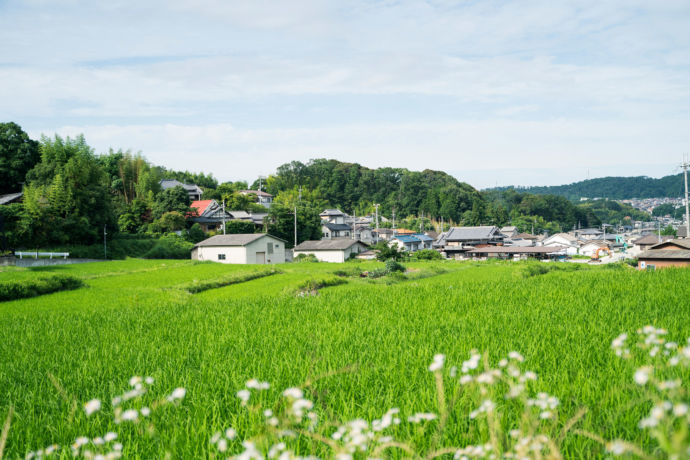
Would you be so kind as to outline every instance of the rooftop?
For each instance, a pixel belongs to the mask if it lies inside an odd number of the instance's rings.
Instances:
[[[244,246],[256,240],[265,236],[270,236],[273,238],[283,241],[283,240],[272,235],[269,235],[265,233],[255,233],[253,234],[238,234],[216,235],[200,242],[195,245],[195,247],[218,246]]]
[[[446,241],[461,241],[488,240],[497,237],[498,228],[494,226],[475,226],[471,227],[452,227],[448,232],[445,238]]]
[[[336,239],[332,240],[315,240],[305,241],[301,243],[294,248],[295,251],[308,251],[331,250],[344,250],[358,243],[368,247],[367,244],[357,240],[347,239]]]

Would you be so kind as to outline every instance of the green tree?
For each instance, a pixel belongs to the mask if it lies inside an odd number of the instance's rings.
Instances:
[[[167,212],[176,211],[185,217],[191,211],[189,207],[190,201],[187,191],[182,186],[177,186],[165,190],[159,193],[156,197],[152,207],[152,215],[153,219],[158,220]]]
[[[231,234],[240,234],[255,233],[255,226],[253,222],[249,221],[234,220],[226,221],[226,233]]]
[[[297,245],[303,241],[320,239],[322,235],[320,214],[321,210],[305,200],[297,205]],[[286,247],[291,248],[294,244],[294,209],[280,203],[274,203],[269,212],[269,218],[268,233],[287,241]]]
[[[186,222],[185,217],[179,212],[175,211],[171,211],[163,214],[160,219],[154,222],[155,226],[163,232],[172,232],[179,231],[185,228]]]
[[[675,237],[678,234],[672,225],[668,225],[668,226],[662,229],[661,232],[662,235],[667,235]]]
[[[8,123],[0,123],[0,194],[12,193],[21,191],[27,172],[33,168],[40,160],[41,157],[38,142],[29,138],[27,134],[16,123],[10,122]]]

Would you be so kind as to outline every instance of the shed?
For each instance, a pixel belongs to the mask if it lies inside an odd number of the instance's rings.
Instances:
[[[651,269],[671,267],[686,267],[690,266],[690,240],[686,239],[675,239],[660,243],[641,253],[638,257],[638,269]]]
[[[310,255],[314,255],[319,261],[340,263],[345,262],[349,258],[351,254],[358,254],[367,251],[370,246],[360,241],[348,239],[334,239],[332,240],[323,240],[305,241],[296,246],[293,251],[294,258],[301,254]]]
[[[285,241],[274,236],[264,233],[240,234],[217,235],[200,242],[195,245],[191,253],[192,260],[207,261],[234,264],[272,264],[285,262]]]

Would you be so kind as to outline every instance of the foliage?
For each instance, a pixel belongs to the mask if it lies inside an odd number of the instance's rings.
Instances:
[[[22,184],[25,180],[26,173],[34,167],[40,160],[39,143],[29,138],[26,132],[23,131],[20,126],[12,122],[7,123],[0,123],[0,194],[6,194],[22,191]]]
[[[212,289],[216,289],[222,287],[245,282],[264,277],[281,273],[273,269],[263,269],[261,270],[253,271],[248,273],[238,274],[234,274],[222,278],[211,280],[195,281],[191,283],[178,287],[192,294],[194,294]]]
[[[655,207],[652,212],[652,216],[658,217],[662,217],[669,216],[675,219],[684,219],[685,210],[683,206],[677,207],[671,203],[665,203]]]
[[[23,242],[31,242],[35,245],[64,244],[70,242],[94,243],[102,237],[104,226],[114,230],[117,226],[107,178],[95,155],[82,136],[73,139],[56,136],[53,140],[44,136],[41,140],[41,160],[27,175],[28,184],[25,188],[24,211],[19,227],[19,231]]]
[[[405,272],[405,267],[394,259],[392,258],[385,261],[385,268],[388,273],[401,272]]]
[[[651,221],[651,217],[649,213],[635,209],[628,204],[610,200],[603,199],[601,200],[592,200],[578,205],[578,207],[589,212],[590,210],[602,223],[620,223],[626,225],[631,225],[633,220],[640,221]]]
[[[199,223],[194,223],[187,232],[187,236],[188,240],[195,244],[206,239],[206,235],[203,231]]]
[[[673,226],[669,224],[669,225],[662,229],[661,230],[661,235],[666,235],[675,237],[677,235],[677,231],[676,230]]]
[[[185,216],[191,212],[189,195],[184,188],[180,186],[176,186],[165,190],[157,195],[152,207],[152,217],[157,220],[161,218],[166,212],[175,211]]]
[[[185,228],[186,222],[185,217],[177,211],[171,211],[163,214],[160,219],[154,222],[156,230],[164,233],[171,232],[179,231]]]
[[[315,255],[314,254],[310,254],[300,253],[294,258],[294,262],[303,263],[303,262],[314,263],[318,263],[319,261]]]
[[[268,216],[270,222],[268,226],[268,233],[286,241],[286,247],[291,249],[294,245],[294,209],[280,203],[276,203],[270,208]],[[321,227],[321,220],[319,215],[322,209],[316,207],[307,201],[302,201],[297,206],[297,244],[309,240],[316,240],[321,239],[322,234]]]
[[[441,255],[438,251],[431,249],[423,249],[413,253],[413,257],[418,260],[438,260],[443,259]]]
[[[535,194],[548,194],[561,196],[578,201],[581,197],[592,198],[604,197],[613,200],[617,200],[637,198],[654,198],[665,197],[676,198],[683,195],[683,178],[681,173],[656,179],[644,176],[632,177],[606,177],[586,180],[565,185],[551,186],[517,187],[512,186],[506,187],[500,187],[492,190],[513,190]]]
[[[251,221],[234,220],[230,220],[225,223],[226,227],[226,233],[231,234],[240,234],[255,233],[256,229],[254,223]]]
[[[400,248],[396,245],[390,245],[384,241],[379,244],[374,246],[379,251],[376,256],[377,260],[382,261],[386,261],[390,259],[397,260],[402,260],[407,256],[404,250]]]
[[[161,236],[157,241],[154,247],[144,254],[143,257],[149,259],[189,259],[194,244],[173,233]]]
[[[169,170],[160,166],[155,167],[157,173],[164,179],[174,179],[186,184],[194,184],[205,189],[215,189],[219,184],[212,174],[194,173],[187,171],[179,171]]]
[[[277,173],[266,180],[266,190],[274,196],[283,191],[294,190],[301,185],[304,189],[312,191],[331,205],[349,213],[355,212],[359,215],[373,213],[373,203],[380,203],[380,215],[390,217],[395,209],[397,216],[420,215],[443,217],[458,222],[462,219],[464,212],[471,210],[474,202],[482,200],[477,191],[467,184],[460,182],[444,172],[428,170],[419,172],[396,168],[381,168],[373,170],[354,163],[344,163],[336,160],[314,159],[306,164],[296,161],[280,166]]]
[[[50,293],[64,290],[77,289],[83,285],[81,280],[73,276],[58,274],[44,276],[37,276],[27,279],[10,280],[0,281],[0,301],[5,301],[37,296]]]

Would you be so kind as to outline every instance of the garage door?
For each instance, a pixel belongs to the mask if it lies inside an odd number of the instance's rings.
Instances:
[[[256,255],[256,263],[259,264],[265,264],[265,252],[257,252]]]

